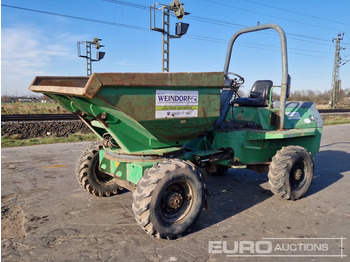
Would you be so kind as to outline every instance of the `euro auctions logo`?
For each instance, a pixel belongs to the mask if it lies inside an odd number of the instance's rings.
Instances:
[[[347,238],[342,237],[338,238],[262,238],[262,240],[256,241],[208,241],[208,250],[209,254],[223,254],[229,257],[334,257],[343,258],[347,257],[344,253],[344,241]]]
[[[271,241],[233,241],[233,244],[229,245],[227,241],[209,241],[208,250],[210,254],[218,254],[222,253],[230,255],[235,254],[271,254],[273,249],[273,247]]]

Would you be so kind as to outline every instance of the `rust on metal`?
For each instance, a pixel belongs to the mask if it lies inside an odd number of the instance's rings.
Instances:
[[[109,173],[105,173],[111,176],[113,176],[114,179],[118,185],[122,187],[127,189],[132,192],[136,189],[136,185],[133,183],[129,181],[118,178],[116,175]]]
[[[32,83],[29,89],[34,92],[53,93],[80,96],[85,96],[89,98],[93,98],[103,86],[125,86],[146,87],[146,86],[179,88],[188,87],[206,87],[211,88],[215,87],[220,88],[224,86],[224,72],[181,72],[179,73],[95,73],[90,77],[71,77],[37,76]]]
[[[158,160],[165,160],[166,158],[158,156],[159,155],[148,156],[148,158],[141,156],[138,157],[140,158],[123,158],[123,156],[119,156],[115,155],[113,156],[109,154],[109,150],[106,150],[104,154],[103,155],[104,158],[110,160],[117,162],[126,162],[130,163],[139,162],[154,162]]]
[[[86,84],[89,77],[59,77],[53,76],[55,77],[45,76],[37,76],[34,80],[32,84],[32,85],[49,86],[47,85],[54,86],[71,86],[84,88]]]
[[[107,128],[109,127],[108,123],[106,122],[107,116],[105,112],[101,113],[96,116],[96,118],[101,124]]]
[[[37,76],[33,81],[29,89],[34,92],[53,93],[61,94],[65,94],[79,96],[84,96],[84,90],[87,82],[89,78],[87,77],[57,77]]]
[[[94,72],[86,84],[85,90],[84,91],[84,95],[88,97],[89,98],[93,98],[98,92],[101,89],[102,85],[101,81],[99,79]]]
[[[224,83],[224,76],[223,72],[182,72],[180,73],[95,73],[95,75],[101,82],[105,86],[158,86],[181,87],[191,86],[194,87],[223,87]],[[208,77],[209,77],[211,81],[208,81]]]

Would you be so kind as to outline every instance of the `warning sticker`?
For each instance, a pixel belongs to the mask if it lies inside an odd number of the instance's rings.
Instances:
[[[156,90],[156,99],[155,118],[175,118],[194,117],[198,117],[198,91],[185,91],[163,90]]]

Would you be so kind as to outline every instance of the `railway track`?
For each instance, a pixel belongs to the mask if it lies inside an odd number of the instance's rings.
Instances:
[[[18,122],[37,121],[53,121],[74,120],[79,120],[78,116],[74,114],[18,114],[14,115],[1,115],[1,122]]]
[[[53,121],[74,120],[79,120],[78,116],[74,114],[21,114],[17,115],[1,115],[1,122],[17,122],[36,121]],[[350,109],[321,109],[318,111],[322,114],[347,113],[350,113]]]
[[[350,113],[350,109],[319,109],[318,111],[322,114],[335,113]]]

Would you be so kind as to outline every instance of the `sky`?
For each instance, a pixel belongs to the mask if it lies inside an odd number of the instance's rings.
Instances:
[[[92,72],[162,72],[162,33],[150,30],[150,15],[149,6],[157,2],[150,0],[69,0],[52,1],[42,0],[1,0],[1,95],[34,95],[27,89],[35,76],[79,76],[86,75],[86,59],[77,56],[77,41],[91,41],[96,37],[102,39],[101,44],[106,45],[99,50],[106,52],[104,59],[93,63]],[[185,11],[190,13],[180,21],[190,24],[187,34],[179,39],[170,39],[170,72],[200,72],[223,71],[227,48],[229,40],[236,31],[245,27],[268,23],[279,24],[284,30],[287,37],[289,72],[292,78],[291,90],[304,90],[325,91],[331,89],[335,47],[333,39],[337,38],[339,33],[345,33],[340,42],[342,49],[340,54],[344,62],[350,59],[350,20],[349,16],[350,0],[225,0],[185,0],[184,5]],[[281,84],[282,75],[280,45],[278,34],[272,30],[266,30],[243,35],[238,38],[233,49],[229,71],[234,72],[244,77],[246,82],[241,89],[247,94],[256,80],[271,79],[276,86]],[[350,62],[340,67],[339,75],[342,82],[342,88],[350,88]],[[178,21],[175,16],[171,16],[170,23],[171,33],[174,34],[175,25]],[[156,12],[156,26],[161,27],[161,14]],[[171,0],[164,0],[162,4],[170,4]]]

